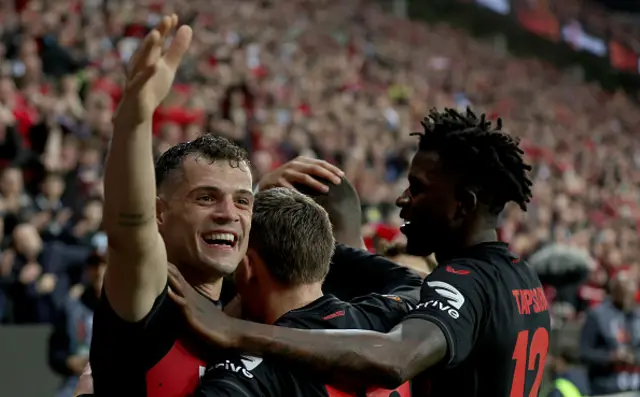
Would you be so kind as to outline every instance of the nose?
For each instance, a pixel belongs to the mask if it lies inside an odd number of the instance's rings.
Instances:
[[[409,195],[408,190],[405,190],[396,200],[395,204],[397,205],[395,206],[402,208],[406,206],[410,203],[410,199]]]
[[[234,203],[233,199],[230,195],[226,195],[223,199],[218,201],[217,205],[215,206],[212,214],[212,218],[216,223],[220,224],[224,224],[231,223],[239,221],[239,216],[237,208]]]

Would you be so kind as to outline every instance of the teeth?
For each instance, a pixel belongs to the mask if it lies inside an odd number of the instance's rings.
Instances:
[[[204,239],[207,240],[216,240],[229,241],[227,242],[233,243],[235,239],[234,235],[230,233],[210,233],[205,235],[204,234]]]

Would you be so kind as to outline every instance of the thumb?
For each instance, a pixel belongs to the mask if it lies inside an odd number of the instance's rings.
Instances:
[[[174,70],[178,68],[183,56],[190,46],[193,34],[192,30],[188,25],[184,25],[179,28],[163,58],[167,65]]]

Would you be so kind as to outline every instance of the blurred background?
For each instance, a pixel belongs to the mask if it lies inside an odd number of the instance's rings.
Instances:
[[[154,116],[155,153],[206,132],[228,136],[249,150],[256,182],[265,173],[299,155],[322,158],[341,166],[359,191],[366,220],[362,228],[369,248],[426,273],[434,264],[432,259],[405,256],[394,201],[406,185],[406,172],[417,142],[408,132],[421,130],[419,123],[431,107],[473,108],[493,119],[500,115],[508,132],[521,138],[527,158],[533,165],[534,199],[527,213],[509,206],[500,221],[500,236],[539,271],[552,312],[554,331],[542,395],[571,396],[557,381],[565,379],[582,393],[604,394],[640,388],[640,318],[633,310],[637,297],[639,267],[640,175],[639,109],[640,0],[196,0],[9,0],[0,2],[0,393],[4,397],[69,396],[76,375],[86,363],[91,332],[91,312],[101,285],[106,238],[102,232],[102,165],[111,132],[111,116],[121,93],[123,67],[146,32],[165,14],[175,12],[195,30],[194,41],[180,70],[173,91]]]

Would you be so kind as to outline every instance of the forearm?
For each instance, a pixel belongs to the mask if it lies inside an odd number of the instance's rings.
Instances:
[[[309,370],[321,376],[329,383],[342,384],[346,383],[355,388],[371,386],[372,380],[379,386],[393,389],[403,382],[397,345],[400,341],[399,335],[385,334],[371,331],[357,330],[300,330],[285,328],[278,328],[272,333],[271,327],[253,323],[251,328],[240,324],[237,342],[234,347],[251,354],[287,361],[290,365]],[[318,343],[319,337],[324,337],[323,343]]]
[[[114,122],[114,133],[105,167],[104,190],[105,197],[104,212],[104,227],[109,239],[110,246],[116,248],[121,247],[127,251],[144,248],[156,234],[155,215],[155,205],[156,193],[154,171],[154,163],[152,153],[152,141],[151,120],[134,126],[127,119],[115,117]]]
[[[105,171],[105,181],[104,228],[108,238],[109,246],[108,263],[104,284],[105,292],[115,312],[124,320],[135,322],[146,316],[166,284],[167,276],[167,261],[165,248],[157,229],[155,218],[155,206],[156,194],[154,168],[152,153],[152,133],[150,120],[136,125],[126,118],[114,118],[114,133]]]

